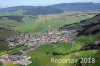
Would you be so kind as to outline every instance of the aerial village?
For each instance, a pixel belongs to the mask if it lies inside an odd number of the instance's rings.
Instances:
[[[9,44],[9,47],[12,48],[16,47],[18,45],[23,45],[28,47],[21,50],[19,51],[23,52],[23,55],[11,55],[7,54],[0,57],[0,61],[2,61],[4,63],[13,62],[13,64],[18,64],[27,66],[28,65],[33,62],[30,61],[30,58],[32,57],[28,57],[24,55],[25,53],[31,49],[35,50],[37,48],[41,45],[45,44],[49,44],[53,46],[57,46],[55,44],[60,41],[67,42],[73,42],[73,40],[75,36],[76,34],[77,36],[77,32],[74,30],[49,30],[48,32],[40,34],[34,34],[28,33],[30,34],[26,33],[27,34],[23,33],[22,33],[18,36],[10,37],[6,40]]]
[[[68,31],[64,30],[62,30],[58,31],[60,30],[57,30],[53,31],[49,31],[46,33],[40,34],[36,34],[34,35],[30,33],[28,34],[23,33],[25,34],[20,34],[20,35],[16,37],[17,36],[11,37],[10,36],[7,40],[8,43],[9,41],[9,47],[14,47],[20,44],[27,45],[28,47],[32,47],[39,46],[45,44],[55,43],[59,41],[70,42],[72,42],[74,37],[75,37],[76,34],[77,36],[77,32],[74,30],[66,30]]]

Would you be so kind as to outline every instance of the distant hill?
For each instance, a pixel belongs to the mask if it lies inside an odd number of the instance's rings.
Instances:
[[[53,7],[65,10],[77,11],[81,11],[92,10],[100,10],[100,3],[62,3],[64,4],[60,4],[52,5],[52,7]]]
[[[23,15],[42,15],[51,14],[55,14],[62,13],[67,10],[68,11],[85,11],[96,10],[100,10],[100,3],[61,3],[63,4],[58,4],[47,6],[19,6],[4,8],[0,9],[0,12],[12,12],[19,11],[20,10],[24,12]]]
[[[67,25],[63,25],[65,26],[59,28],[60,30],[64,30],[64,29],[68,30],[72,29],[70,30],[77,30],[78,31],[78,35],[85,35],[96,34],[100,32],[100,14],[97,15],[89,19],[81,21],[81,22]]]
[[[83,30],[79,31],[79,35],[83,35],[94,34],[100,33],[100,14],[96,15],[96,16],[92,18],[87,20],[88,21],[83,21],[80,23],[84,25],[82,26],[83,28]]]
[[[63,13],[63,10],[57,8],[46,6],[45,7],[39,6],[34,7],[32,6],[18,6],[14,7],[4,8],[0,9],[0,12],[12,12],[20,10],[26,11],[22,14],[25,15],[41,15],[52,14]]]

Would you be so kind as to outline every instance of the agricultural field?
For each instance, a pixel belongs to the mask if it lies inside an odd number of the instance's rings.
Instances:
[[[83,58],[87,58],[91,56],[93,56],[100,50],[92,50],[84,51],[80,51],[78,50],[82,47],[81,46],[79,43],[78,45],[76,44],[78,46],[73,46],[74,48],[71,50],[71,46],[72,48],[71,44],[69,44],[63,43],[59,45],[62,45],[56,48],[49,47],[51,46],[49,45],[45,45],[38,48],[37,50],[28,52],[27,55],[32,57],[32,59],[31,59],[33,63],[28,66],[33,66],[31,65],[39,66],[45,66],[43,65],[48,66],[67,66],[67,65],[71,66],[75,66],[74,62],[73,64],[67,63],[61,63],[59,64],[55,63],[51,63],[51,58],[60,59],[76,59]],[[69,54],[61,55],[54,55],[50,53],[51,54],[48,53],[47,55],[47,52],[57,52],[64,53],[69,52]],[[76,50],[76,49],[73,49],[76,48],[78,49],[77,50],[76,53],[77,52],[81,55],[79,57],[75,56],[75,52],[71,52],[72,51]],[[83,65],[85,66],[84,63]],[[68,45],[70,46],[67,46]]]
[[[23,23],[19,25],[14,28],[15,31],[25,32],[38,33],[45,32],[47,30],[53,30],[59,28],[61,26],[65,25],[66,24],[70,24],[80,22],[82,20],[88,19],[94,16],[96,14],[88,14],[90,15],[83,13],[79,14],[74,12],[75,13],[64,12],[66,13],[59,14],[45,15],[38,16],[38,17],[34,19],[30,18],[32,19],[28,18],[24,18],[23,20],[24,22]]]

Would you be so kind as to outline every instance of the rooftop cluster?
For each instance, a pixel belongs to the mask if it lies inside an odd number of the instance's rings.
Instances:
[[[12,64],[17,64],[26,66],[30,64],[31,63],[33,63],[29,60],[31,57],[24,56],[14,55],[4,54],[6,55],[2,55],[0,59],[0,61],[4,63],[5,64],[9,63],[10,62],[14,63]]]
[[[60,30],[57,30],[53,31],[49,31],[46,33],[40,34],[36,34],[34,35],[30,33],[28,34],[23,33],[25,34],[20,34],[20,35],[16,37],[17,36],[13,37],[9,37],[7,40],[8,43],[9,41],[9,46],[11,47],[15,47],[17,45],[23,44],[24,45],[28,45],[26,46],[35,48],[41,45],[46,44],[55,43],[59,41],[70,42],[74,41],[73,40],[73,39],[77,33],[75,30],[62,30],[58,31]]]

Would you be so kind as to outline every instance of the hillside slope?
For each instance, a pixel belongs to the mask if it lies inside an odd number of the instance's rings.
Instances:
[[[0,9],[0,12],[12,12],[20,10],[25,11],[23,14],[24,15],[41,15],[52,14],[63,13],[63,10],[52,7],[46,6],[45,7],[39,6],[34,7],[32,6],[15,6],[17,7],[12,7],[4,8]]]
[[[76,30],[80,33],[77,35],[84,35],[95,34],[100,32],[100,14],[97,15],[89,19],[81,21],[81,22],[67,25],[64,26],[59,28],[60,29],[65,29],[70,30],[68,29],[75,30]]]
[[[24,15],[36,15],[34,16],[39,15],[53,14],[63,13],[65,11],[99,11],[100,9],[99,5],[100,7],[100,3],[61,3],[63,4],[58,4],[46,6],[18,6],[5,8],[1,8],[0,10],[1,14],[2,12],[6,12],[9,13],[14,12],[14,15],[17,10],[18,13],[21,12],[20,15],[22,13]]]
[[[100,4],[100,3],[62,3],[64,4],[60,4],[52,5],[52,7],[53,7],[65,10],[77,11],[81,11],[92,10],[100,10],[100,6],[99,8]]]
[[[18,36],[19,34],[19,32],[16,32],[8,30],[2,29],[0,27],[0,52],[9,50],[8,42],[6,42],[7,38],[11,37],[12,36]]]

